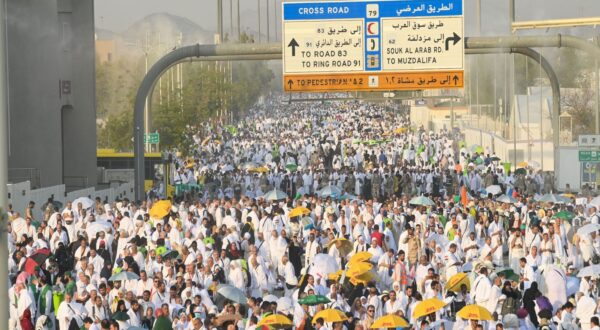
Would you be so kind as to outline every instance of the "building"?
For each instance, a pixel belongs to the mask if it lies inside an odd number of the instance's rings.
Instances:
[[[96,184],[95,68],[94,25],[94,0],[47,0],[41,1],[7,0],[7,52],[9,115],[9,183],[30,180],[34,188],[62,184],[72,189]]]

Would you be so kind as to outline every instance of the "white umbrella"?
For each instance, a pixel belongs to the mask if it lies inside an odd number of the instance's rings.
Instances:
[[[113,275],[109,278],[109,281],[116,281],[131,280],[135,280],[139,279],[139,276],[136,274],[132,272],[125,271],[121,271],[120,273]]]
[[[282,297],[277,300],[277,312],[282,312],[286,314],[293,314],[294,308],[294,304],[291,298],[287,297]]]
[[[327,254],[316,254],[311,263],[309,273],[313,275],[319,276],[325,278],[329,275],[327,274],[338,272],[339,268],[335,258]]]
[[[276,302],[277,302],[279,298],[276,296],[271,294],[269,295],[268,295],[264,297],[263,296],[263,301],[266,301],[271,303]]]
[[[91,208],[94,204],[94,201],[88,197],[87,197],[83,196],[85,197],[80,197],[74,200],[72,203],[76,208],[80,202],[81,203],[83,209],[87,209]]]
[[[270,191],[264,195],[264,198],[270,201],[281,200],[286,199],[288,196],[285,192],[275,189],[271,191]]]
[[[577,277],[586,277],[590,276],[591,277],[595,277],[600,275],[600,264],[593,264],[595,265],[588,266],[581,269],[579,271],[577,274]]]
[[[328,185],[328,186],[319,191],[318,194],[319,196],[324,198],[329,197],[338,197],[342,195],[342,191],[337,186],[333,185]]]
[[[576,294],[579,290],[580,283],[580,279],[576,277],[572,276],[567,276],[567,296],[570,296]]]
[[[588,203],[597,207],[600,206],[600,196],[598,196],[594,198]]]
[[[580,236],[585,236],[590,234],[594,232],[596,232],[600,230],[600,224],[587,224],[577,230],[577,234]]]
[[[111,229],[112,229],[112,224],[106,221],[95,221],[87,225],[86,231],[90,239],[96,236],[96,233],[103,231],[107,231]]]
[[[506,195],[502,195],[497,198],[496,199],[497,203],[498,202],[509,204],[513,204],[517,202],[518,202],[518,200],[510,196]]]
[[[501,193],[502,191],[501,187],[498,185],[491,185],[487,187],[486,190],[487,193],[491,193],[492,195],[496,195]]]
[[[244,292],[237,288],[233,286],[229,285],[219,285],[217,288],[217,293],[219,294],[225,298],[230,300],[234,302],[246,305],[247,303],[247,298]]]

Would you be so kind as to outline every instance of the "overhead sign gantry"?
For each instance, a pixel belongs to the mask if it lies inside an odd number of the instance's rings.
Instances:
[[[463,0],[392,0],[373,0],[368,1],[304,2],[283,2],[283,55],[284,89],[288,91],[355,91],[378,90],[407,90],[464,87]]]

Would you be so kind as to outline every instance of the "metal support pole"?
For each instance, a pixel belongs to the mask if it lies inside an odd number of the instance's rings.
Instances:
[[[257,4],[258,20],[258,38],[257,40],[260,44],[261,40],[261,0],[257,0]]]
[[[219,44],[223,43],[223,0],[217,0],[217,27],[218,38]]]
[[[2,218],[6,215],[5,211],[8,206],[8,194],[7,190],[8,176],[8,157],[9,153],[8,144],[9,125],[8,120],[8,94],[6,54],[7,50],[6,37],[6,0],[0,0],[0,99],[0,182],[0,284],[0,297],[4,297],[8,299],[8,251],[7,230],[6,226],[8,219]],[[6,300],[0,309],[0,316],[1,324],[0,329],[8,329],[9,309],[9,305]]]
[[[236,3],[237,21],[237,31],[238,43],[241,38],[241,26],[240,21],[241,23],[240,16],[240,0],[237,0]]]
[[[270,42],[270,15],[269,4],[269,0],[266,0],[266,33],[267,43]]]

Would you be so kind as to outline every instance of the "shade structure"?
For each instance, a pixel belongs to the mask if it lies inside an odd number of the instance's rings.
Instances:
[[[395,314],[389,314],[384,316],[383,316],[374,321],[374,322],[371,326],[371,328],[375,329],[380,328],[396,328],[401,327],[401,328],[409,326],[408,322],[403,318]]]
[[[437,312],[445,306],[444,302],[436,298],[432,298],[421,301],[417,304],[413,312],[413,316],[415,319]]]
[[[171,210],[172,205],[170,201],[166,200],[161,200],[156,202],[152,205],[152,206],[149,212],[150,216],[151,217],[155,218],[160,219],[168,215]]]
[[[277,327],[279,326],[282,327],[294,325],[290,319],[283,315],[279,314],[272,314],[261,319],[257,324],[257,326],[270,326]]]
[[[449,279],[445,286],[446,290],[455,292],[459,292],[460,291],[463,284],[467,286],[467,290],[470,290],[470,281],[468,276],[467,273],[457,273]]]
[[[491,314],[487,309],[483,307],[478,305],[472,304],[473,305],[468,305],[462,308],[457,314],[457,316],[467,320],[491,321],[493,318]]]
[[[315,314],[313,318],[312,323],[315,324],[317,319],[321,318],[326,322],[342,322],[348,319],[346,315],[341,311],[337,309],[329,308],[330,309],[325,309]]]

